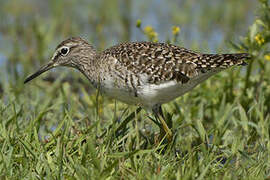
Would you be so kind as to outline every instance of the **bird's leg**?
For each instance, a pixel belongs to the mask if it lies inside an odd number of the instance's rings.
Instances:
[[[162,128],[160,128],[160,140],[162,140],[165,135],[170,143],[172,139],[172,132],[170,128],[172,127],[168,126],[165,120],[162,110],[161,105],[158,105],[153,108],[153,112],[156,118],[157,119],[161,122]]]

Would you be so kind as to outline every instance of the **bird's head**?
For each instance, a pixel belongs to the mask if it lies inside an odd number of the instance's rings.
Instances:
[[[51,59],[48,63],[43,66],[37,71],[31,75],[27,77],[24,83],[26,83],[30,81],[45,72],[49,70],[58,66],[61,66],[78,67],[83,59],[86,60],[90,60],[96,53],[95,49],[86,41],[79,37],[73,37],[63,41],[57,46],[55,51]]]

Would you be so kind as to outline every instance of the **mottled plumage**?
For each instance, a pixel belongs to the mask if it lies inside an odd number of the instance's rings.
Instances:
[[[204,54],[195,52],[184,48],[169,44],[164,43],[144,42],[133,42],[116,45],[99,53],[86,41],[80,38],[71,38],[64,41],[58,45],[52,59],[54,63],[53,67],[60,65],[73,67],[81,71],[91,82],[96,87],[100,85],[101,90],[106,94],[129,104],[135,104],[148,108],[168,102],[187,92],[212,75],[222,70],[235,65],[245,65],[244,59],[249,58],[249,54],[244,53],[236,54]],[[69,52],[65,55],[60,51],[67,47]],[[32,78],[28,78],[26,82]]]
[[[204,54],[192,51],[184,48],[169,44],[164,43],[142,42],[135,42],[119,44],[107,49],[102,52],[98,52],[86,41],[80,38],[71,38],[64,41],[58,45],[51,61],[37,72],[26,79],[25,83],[29,81],[44,72],[56,66],[69,66],[77,69],[85,75],[95,87],[99,87],[104,93],[119,100],[129,104],[133,104],[152,109],[156,114],[161,110],[160,105],[168,102],[184,94],[211,76],[220,71],[235,65],[245,65],[244,60],[250,58],[249,54],[244,53],[236,54]]]
[[[175,80],[179,82],[186,83],[190,79],[200,74],[201,73],[205,73],[217,68],[224,69],[234,65],[245,65],[245,61],[242,61],[250,56],[246,53],[238,54],[205,54],[197,53],[193,51],[173,45],[164,43],[142,42],[133,42],[131,43],[125,43],[114,46],[108,49],[101,53],[100,60],[103,61],[107,61],[109,57],[113,57],[118,60],[119,66],[123,66],[135,74],[141,74],[146,73],[149,77],[149,82],[152,83],[159,84],[166,81]]]

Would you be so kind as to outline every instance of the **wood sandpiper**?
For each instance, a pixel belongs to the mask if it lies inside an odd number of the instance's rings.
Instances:
[[[80,37],[74,37],[63,41],[57,47],[50,61],[46,65],[41,67],[37,72],[29,76],[23,83],[26,83],[46,71],[58,66],[65,66],[75,68],[85,75],[94,87],[98,88],[104,93],[127,104],[137,105],[147,109],[151,109],[156,118],[160,121],[162,126],[161,131],[162,136],[166,136],[168,139],[172,139],[172,132],[166,122],[162,112],[161,105],[170,101],[186,93],[211,76],[223,70],[235,65],[247,65],[243,60],[251,58],[248,53],[228,54],[205,54],[196,52],[170,44],[165,43],[143,42],[133,42],[116,45],[101,52],[97,52],[94,47]]]

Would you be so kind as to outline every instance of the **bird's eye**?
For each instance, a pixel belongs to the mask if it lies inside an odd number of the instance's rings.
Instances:
[[[69,48],[67,47],[63,47],[60,52],[61,52],[62,55],[67,55],[69,51]]]

